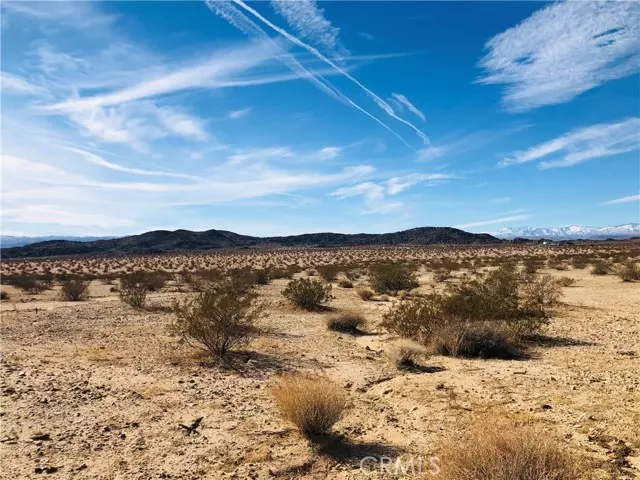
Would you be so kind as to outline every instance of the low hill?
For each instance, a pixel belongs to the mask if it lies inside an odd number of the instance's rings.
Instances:
[[[2,249],[2,259],[58,256],[93,255],[152,254],[178,252],[203,251],[215,249],[257,247],[333,247],[356,246],[412,245],[457,244],[484,244],[501,243],[499,239],[487,234],[475,234],[448,227],[422,227],[393,233],[377,234],[353,234],[319,233],[274,237],[253,237],[220,230],[211,230],[200,232],[184,230],[169,231],[161,230],[121,238],[84,242],[57,240],[41,242],[19,247]]]

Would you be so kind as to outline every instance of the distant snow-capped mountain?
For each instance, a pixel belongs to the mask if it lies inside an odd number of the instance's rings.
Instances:
[[[640,236],[640,224],[636,223],[631,223],[622,225],[599,227],[593,227],[576,225],[538,228],[530,227],[522,227],[504,228],[490,234],[500,238],[510,239],[517,238],[562,240],[579,239],[602,239],[611,238],[622,239]]]

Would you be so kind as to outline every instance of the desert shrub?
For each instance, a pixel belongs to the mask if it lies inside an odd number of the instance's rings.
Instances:
[[[275,268],[271,270],[270,278],[273,279],[292,279],[294,275],[294,272],[290,269]]]
[[[209,270],[201,270],[191,274],[187,273],[183,273],[182,276],[185,282],[196,292],[202,292],[208,289],[212,286],[221,282],[226,278],[223,272],[217,269],[211,269]]]
[[[416,342],[405,338],[391,342],[385,352],[387,359],[399,369],[410,369],[420,365],[421,360],[427,357],[429,353],[428,349]]]
[[[576,281],[575,279],[569,277],[563,276],[564,277],[557,278],[556,281],[560,286],[565,287],[569,287],[575,285]]]
[[[265,285],[269,284],[270,278],[270,272],[268,268],[263,268],[265,269],[257,269],[253,272],[254,276],[254,280],[255,284],[260,285]]]
[[[127,274],[120,278],[120,287],[119,291],[121,300],[135,308],[140,308],[144,307],[149,289],[148,284],[148,273],[140,271]]]
[[[64,300],[71,301],[82,301],[87,299],[88,293],[89,281],[84,281],[79,278],[73,278],[62,282],[61,295]]]
[[[118,292],[119,292],[119,288],[116,286],[112,286],[109,288],[109,292],[113,293]]]
[[[463,442],[448,441],[441,450],[440,461],[441,470],[438,477],[444,480],[578,480],[584,477],[576,461],[570,457],[561,444],[546,432],[532,426],[521,426],[501,421],[496,422],[493,418],[478,423]]]
[[[148,291],[153,292],[160,291],[171,276],[167,272],[159,271],[157,272],[151,272],[146,274],[146,280]]]
[[[410,290],[419,286],[416,276],[416,270],[415,266],[401,263],[384,263],[371,266],[369,272],[371,285],[374,291],[378,293],[387,293],[396,292],[400,290]]]
[[[229,272],[228,278],[224,280],[228,285],[231,289],[239,293],[246,293],[254,286],[255,282],[255,275],[249,267],[234,269]]]
[[[617,275],[625,282],[631,282],[640,280],[640,268],[635,261],[627,261],[622,265],[617,272]]]
[[[383,317],[382,326],[392,333],[405,338],[411,338],[423,343],[427,341],[432,334],[434,329],[438,328],[448,320],[442,309],[442,298],[438,295],[432,294],[424,297],[400,302],[388,311]]]
[[[357,295],[363,300],[366,301],[370,300],[374,296],[374,292],[371,290],[367,288],[363,288],[361,287],[356,290]]]
[[[366,319],[361,315],[355,312],[341,312],[343,313],[336,314],[329,317],[326,322],[328,329],[335,331],[346,332],[356,332],[362,329],[366,324]]]
[[[49,288],[46,284],[39,280],[35,276],[29,275],[14,275],[9,278],[5,279],[7,284],[9,284],[26,292],[32,294],[38,294]]]
[[[503,322],[470,322],[454,321],[443,325],[435,329],[429,340],[430,350],[438,354],[448,356],[474,358],[490,358],[507,359],[523,357],[525,353],[524,347],[515,331]]]
[[[349,289],[354,287],[353,283],[349,280],[345,279],[343,279],[338,282],[338,286],[342,287],[340,288],[345,288]]]
[[[448,279],[451,278],[451,271],[442,268],[437,270],[434,273],[434,280],[438,283],[444,282]]]
[[[602,261],[596,261],[593,265],[591,271],[592,275],[606,275],[610,273],[610,266],[606,263]]]
[[[551,307],[557,305],[562,295],[561,286],[568,281],[556,279],[549,275],[529,277],[521,284],[521,292],[524,302],[528,305],[531,310],[538,311],[544,310],[547,307]],[[573,280],[567,277],[561,277],[564,279]]]
[[[9,295],[6,291],[2,290],[1,292],[0,290],[0,300],[7,301],[5,300],[9,300],[10,296]]]
[[[263,305],[256,303],[256,294],[252,292],[241,293],[234,289],[227,283],[213,287],[206,291],[201,293],[194,299],[174,303],[173,310],[176,316],[172,329],[190,343],[194,343],[220,359],[225,356],[231,349],[245,345],[258,334],[258,330],[254,323],[261,316],[264,309]]]
[[[286,288],[282,293],[290,302],[301,308],[308,310],[312,310],[318,308],[324,302],[331,300],[331,285],[318,281],[307,278],[303,278],[290,281]]]
[[[547,262],[547,266],[550,268],[560,271],[564,271],[568,270],[568,266],[563,263],[561,259],[557,258],[550,258]]]
[[[527,258],[529,259],[525,259],[523,263],[524,267],[524,272],[527,274],[535,274],[541,267],[541,261],[534,258]]]
[[[325,265],[316,267],[316,270],[322,279],[327,282],[332,282],[336,277],[339,272],[340,272],[341,268],[339,265]]]
[[[587,267],[588,263],[585,257],[579,256],[573,256],[571,260],[571,264],[573,268],[578,269],[584,269]]]
[[[296,375],[286,375],[270,390],[282,417],[296,425],[300,432],[304,435],[311,438],[317,435],[325,435],[330,432],[331,428],[342,416],[348,406],[346,394],[342,388],[325,377]]]

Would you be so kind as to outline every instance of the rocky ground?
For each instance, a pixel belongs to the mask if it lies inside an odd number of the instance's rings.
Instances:
[[[595,478],[638,478],[640,471],[640,284],[622,282],[616,276],[591,276],[587,270],[549,273],[576,278],[575,286],[564,288],[564,302],[529,360],[509,361],[431,357],[423,372],[397,372],[383,356],[389,336],[376,326],[391,302],[360,300],[353,289],[334,288],[335,299],[329,304],[334,310],[357,309],[369,319],[367,334],[354,336],[327,331],[324,323],[327,312],[307,313],[290,308],[280,293],[288,281],[278,280],[257,289],[269,304],[268,315],[260,321],[265,333],[235,359],[235,369],[220,368],[189,346],[182,344],[167,330],[173,316],[166,308],[172,300],[186,295],[173,285],[150,297],[150,308],[140,311],[125,305],[98,280],[91,284],[91,298],[85,302],[61,302],[50,291],[34,297],[8,289],[12,300],[2,302],[1,412],[0,478],[182,479],[315,478],[348,479],[381,477],[379,471],[362,472],[361,460],[366,457],[413,455],[427,460],[437,455],[443,440],[460,438],[478,418],[509,418],[532,421],[565,442],[572,453],[584,461]],[[280,374],[293,371],[322,373],[344,386],[353,405],[334,430],[341,436],[314,449],[279,416],[268,390]],[[181,427],[203,417],[194,435]],[[427,274],[420,279],[426,284],[432,281]]]

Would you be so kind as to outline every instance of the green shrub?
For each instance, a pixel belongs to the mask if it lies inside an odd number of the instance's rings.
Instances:
[[[74,278],[67,280],[62,283],[61,295],[64,300],[71,301],[82,301],[87,299],[88,293],[89,281],[84,281],[79,278]]]
[[[261,315],[264,309],[263,305],[255,303],[256,294],[252,292],[241,293],[231,287],[231,283],[213,287],[206,291],[201,293],[194,299],[174,303],[173,308],[176,318],[172,325],[172,329],[190,343],[194,342],[199,346],[215,356],[222,358],[232,349],[246,344],[260,332],[254,324]]]
[[[332,282],[337,276],[341,269],[340,265],[325,265],[314,268],[323,280],[327,282]]]
[[[324,302],[331,300],[331,284],[326,284],[320,281],[313,280],[308,278],[303,278],[290,281],[286,288],[282,293],[290,302],[301,308],[308,310],[312,310],[317,308]]]
[[[170,277],[169,273],[161,271],[156,272],[151,272],[146,275],[146,279],[148,290],[152,292],[160,291],[164,286],[167,281]]]
[[[411,290],[419,286],[416,275],[416,270],[415,266],[401,263],[383,263],[372,266],[369,271],[370,279],[370,283],[374,291],[378,293],[391,293],[403,290]]]

